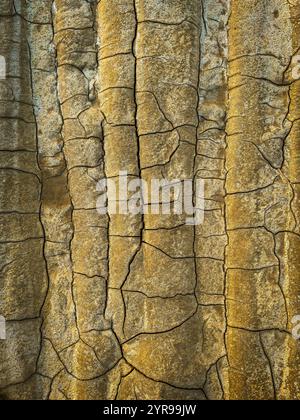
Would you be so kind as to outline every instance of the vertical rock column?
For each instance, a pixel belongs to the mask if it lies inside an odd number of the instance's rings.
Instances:
[[[133,47],[136,31],[136,25],[133,1],[118,0],[113,3],[106,0],[100,2],[98,6],[99,52],[99,94],[104,140],[104,171],[107,181],[114,181],[119,194],[119,184],[125,181],[125,170],[129,180],[139,176],[138,163],[138,150],[136,120],[135,85],[135,59],[133,55]],[[113,212],[109,207],[107,236],[109,245],[108,252],[108,291],[105,316],[119,345],[119,348],[123,356],[122,345],[124,338],[124,325],[126,314],[126,309],[122,285],[125,281],[128,274],[129,266],[141,244],[140,234],[141,228],[141,215],[127,215]],[[109,384],[112,394],[112,398],[118,398],[120,385],[123,379],[133,370],[123,359],[117,369],[121,375],[119,379]],[[109,197],[117,207],[127,205],[127,201],[119,202],[118,196],[113,198]]]
[[[0,81],[0,123],[1,139],[0,162],[0,229],[1,233],[0,254],[0,313],[6,320],[6,340],[0,340],[0,399],[29,398],[43,398],[50,380],[37,374],[41,342],[41,311],[45,297],[47,286],[44,247],[44,233],[41,223],[41,173],[37,157],[38,148],[37,141],[37,127],[32,99],[30,60],[30,50],[27,43],[28,25],[23,16],[26,8],[19,5],[16,11],[11,1],[2,1],[0,8],[0,28],[1,40],[0,53],[6,60],[6,78]]]
[[[103,178],[103,153],[100,111],[98,103],[98,88],[97,79],[98,65],[96,7],[96,2],[84,2],[76,0],[56,0],[53,5],[54,44],[56,49],[57,92],[62,125],[62,154],[65,165],[64,174],[67,184],[68,199],[70,204],[68,215],[70,219],[68,249],[68,255],[71,271],[62,292],[68,291],[68,300],[64,299],[64,294],[57,294],[58,308],[64,310],[66,319],[72,318],[72,325],[68,325],[66,330],[72,335],[69,341],[59,347],[59,357],[64,369],[53,383],[50,398],[89,399],[98,398],[108,398],[107,389],[109,381],[105,375],[119,362],[121,355],[118,343],[104,318],[106,298],[107,264],[107,217],[99,215],[96,210],[97,193],[96,188],[97,182]],[[59,334],[61,328],[56,327],[52,330]],[[50,306],[55,298],[49,299]]]
[[[122,182],[126,182],[125,171],[129,181],[139,176],[138,134],[136,123],[136,62],[133,51],[137,28],[133,0],[124,1],[118,0],[112,3],[106,0],[98,6],[100,49],[99,55],[100,93],[100,103],[103,120],[104,147],[105,153],[105,175],[108,180],[114,181],[118,194]],[[120,214],[109,209],[109,221],[108,228],[109,250],[108,300],[107,302],[106,317],[111,320],[113,328],[120,342],[124,341],[124,325],[126,314],[126,309],[122,287],[126,280],[131,263],[141,245],[141,233],[142,219],[141,215]],[[117,207],[127,205],[127,201],[119,203],[119,196],[110,198]]]
[[[42,177],[42,187],[41,220],[44,228],[45,236],[44,250],[47,265],[48,281],[48,290],[42,313],[43,317],[42,332],[42,348],[38,365],[39,372],[51,379],[50,386],[47,390],[47,399],[52,393],[52,387],[55,377],[65,370],[59,354],[64,348],[73,344],[78,338],[75,321],[71,287],[72,281],[72,265],[70,256],[69,245],[72,235],[71,204],[68,188],[68,183],[65,158],[63,150],[63,139],[61,134],[63,123],[57,88],[57,73],[56,52],[53,42],[54,37],[53,18],[53,2],[49,0],[37,3],[33,1],[26,3],[26,18],[30,20],[28,35],[28,43],[30,50],[30,59],[32,83],[32,98],[34,105],[37,127],[38,156]]]
[[[196,227],[197,249],[197,270],[198,282],[196,292],[199,303],[207,306],[207,311],[210,315],[207,327],[216,335],[218,348],[215,361],[209,368],[205,385],[205,391],[208,398],[220,400],[224,398],[224,389],[226,382],[226,372],[227,362],[225,344],[225,330],[226,326],[225,305],[225,249],[228,242],[226,231],[225,208],[225,183],[226,171],[225,166],[227,98],[228,93],[227,86],[228,82],[227,77],[228,42],[227,28],[230,9],[230,1],[203,0],[201,22],[202,26],[200,48],[199,107],[198,105],[199,121],[197,137],[196,175],[205,181],[205,204],[204,221]]]
[[[292,38],[294,30],[290,4],[278,0],[253,2],[233,0],[231,6],[231,15],[229,23],[229,97],[227,125],[226,182],[226,216],[229,241],[226,254],[226,301],[228,325],[227,342],[229,369],[229,385],[226,397],[232,399],[269,399],[286,398],[297,395],[296,373],[299,365],[296,355],[297,342],[291,336],[291,318],[293,314],[296,290],[294,277],[299,249],[299,240],[295,229],[298,224],[294,214],[295,192],[293,182],[297,181],[294,169],[297,158],[297,130],[294,102],[295,84],[291,85],[284,77],[293,52]]]
[[[292,190],[293,196],[291,203],[290,217],[294,222],[291,227],[287,226],[286,231],[280,232],[277,236],[277,250],[281,265],[281,275],[284,292],[286,297],[288,316],[288,330],[292,332],[295,327],[295,319],[299,319],[300,311],[300,284],[299,280],[300,262],[300,191],[299,187],[300,183],[300,110],[299,106],[300,84],[300,74],[299,69],[295,74],[295,66],[294,56],[299,56],[300,52],[299,40],[300,38],[300,0],[289,3],[290,9],[290,20],[292,27],[291,45],[293,58],[284,75],[284,82],[289,84],[289,102],[287,120],[292,124],[288,135],[285,141],[285,149],[284,147],[285,158],[283,169],[284,176],[287,178]],[[278,396],[282,399],[298,399],[300,388],[299,378],[300,368],[300,360],[299,343],[295,338],[282,334],[278,336],[271,335],[269,339],[273,345],[274,350],[279,345],[278,353],[284,354],[284,359],[286,368],[281,371],[277,361],[278,376],[280,375],[283,379],[277,384],[280,385]]]
[[[201,7],[198,1],[174,1],[166,3],[159,1],[112,2],[102,1],[99,6],[100,50],[100,105],[104,120],[105,170],[107,177],[119,180],[119,171],[127,171],[130,179],[139,176],[150,186],[152,179],[182,180],[195,178],[197,130],[198,125],[200,37]],[[120,383],[117,398],[205,398],[204,391],[207,371],[224,353],[224,335],[218,324],[215,333],[208,335],[208,317],[212,321],[220,317],[219,308],[200,304],[197,299],[196,290],[198,282],[196,265],[197,251],[195,227],[185,225],[185,216],[143,214],[134,216],[110,214],[109,229],[109,294],[106,314],[112,321],[112,326],[122,347],[123,356],[130,368]],[[144,206],[149,207],[149,197],[145,197]]]

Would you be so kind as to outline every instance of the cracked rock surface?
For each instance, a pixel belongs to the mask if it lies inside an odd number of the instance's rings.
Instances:
[[[294,317],[300,314],[300,78],[293,78],[293,56],[300,54],[300,0],[0,0],[0,55],[7,59],[6,79],[0,81],[0,315],[6,318],[6,340],[0,340],[0,399],[129,399],[225,400],[300,399],[300,343],[292,335]],[[205,183],[204,222],[190,227],[181,215],[119,214],[97,212],[97,182],[103,178],[120,179],[120,171],[127,171],[131,179],[203,179]]]

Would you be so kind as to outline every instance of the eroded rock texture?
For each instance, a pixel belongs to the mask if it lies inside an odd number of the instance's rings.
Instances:
[[[0,53],[7,61],[7,78],[0,81],[0,180],[0,314],[6,318],[7,339],[0,342],[0,394],[3,399],[296,399],[300,396],[300,346],[292,334],[293,318],[300,313],[300,107],[300,81],[293,77],[293,58],[300,49],[300,0],[0,0]],[[205,179],[205,223],[190,227],[180,215],[99,215],[96,209],[98,180],[104,177],[118,179],[121,170],[141,179]]]

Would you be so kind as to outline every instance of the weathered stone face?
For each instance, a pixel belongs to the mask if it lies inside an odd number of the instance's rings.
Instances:
[[[6,77],[0,80],[0,316],[5,318],[5,340],[0,340],[0,399],[197,399],[300,399],[300,345],[294,333],[295,317],[300,316],[300,110],[300,72],[293,57],[299,58],[300,20],[300,0],[25,0],[0,0],[0,54],[6,60]],[[204,222],[196,226],[188,225],[183,214],[114,214],[97,212],[100,179],[121,180],[125,170],[130,180],[193,180],[192,199],[196,199],[195,180],[204,179]],[[152,200],[148,191],[142,204],[149,208]],[[175,204],[181,198],[175,191],[172,197]],[[116,199],[119,207],[125,203]]]

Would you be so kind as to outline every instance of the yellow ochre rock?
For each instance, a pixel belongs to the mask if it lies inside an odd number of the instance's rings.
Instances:
[[[25,0],[1,0],[0,14],[0,399],[67,400],[298,400],[300,396],[300,24],[300,0]],[[179,212],[183,197],[193,202],[194,215]],[[153,179],[163,185],[162,194],[153,201]],[[133,207],[137,178],[143,193]],[[100,196],[115,190],[117,194],[112,202]],[[124,182],[131,186],[122,197]],[[191,188],[186,194],[187,180],[191,180]],[[203,190],[195,190],[201,179]],[[201,212],[201,220],[191,217]],[[170,203],[163,192],[169,192]]]

